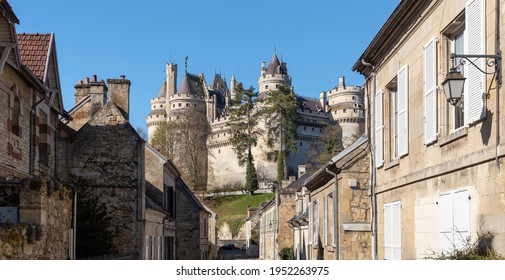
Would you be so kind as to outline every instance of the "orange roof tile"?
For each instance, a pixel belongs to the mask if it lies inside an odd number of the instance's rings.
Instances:
[[[50,48],[51,34],[29,34],[24,33],[20,34],[17,34],[18,45],[19,47],[21,60],[22,64],[26,66],[38,79],[43,80],[45,71],[48,54]]]

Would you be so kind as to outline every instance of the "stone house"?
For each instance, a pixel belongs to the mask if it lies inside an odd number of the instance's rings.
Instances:
[[[296,253],[299,258],[304,256],[312,260],[329,259],[336,260],[360,260],[371,259],[371,204],[369,194],[369,147],[366,134],[360,138],[350,146],[334,157],[304,181],[303,187],[297,201],[299,214],[303,208],[304,200],[310,199],[306,202],[307,212],[306,216],[296,217],[290,222],[298,221],[301,225],[308,226],[308,251]],[[306,248],[304,243],[306,239],[298,237],[297,241],[302,243],[294,244],[295,252]],[[300,235],[302,230],[298,229]]]
[[[296,214],[295,194],[295,190],[292,186],[297,182],[294,176],[290,176],[290,180],[284,180],[282,186],[276,189],[275,197],[266,203],[259,206],[254,213],[249,213],[246,223],[247,236],[246,245],[248,250],[252,246],[251,242],[252,230],[259,224],[259,256],[263,259],[279,259],[279,252],[285,248],[291,248],[293,243],[293,231],[288,222],[291,217]]]
[[[177,205],[175,193],[175,183],[180,174],[172,161],[161,154],[150,145],[146,143],[145,156],[146,172],[145,176],[146,184],[146,215],[145,252],[144,259],[159,259],[172,260],[177,258],[176,253],[176,245],[175,241],[176,235],[176,209]]]
[[[176,224],[177,228],[176,233],[176,246],[177,258],[180,260],[208,260],[211,256],[211,249],[209,245],[209,224],[213,225],[214,229],[210,231],[216,232],[214,215],[209,211],[207,207],[203,205],[184,182],[180,177],[176,181],[176,199],[177,203]]]
[[[62,184],[55,175],[56,132],[60,115],[68,119],[68,115],[63,109],[59,78],[55,38],[54,34],[16,34],[16,25],[19,21],[8,2],[0,0],[0,49],[1,53],[0,66],[0,259],[67,259],[69,255],[69,231],[71,223],[71,190]]]
[[[259,257],[264,260],[273,260],[278,259],[278,237],[279,239],[278,230],[279,221],[278,218],[278,210],[275,198],[266,203],[259,211],[260,236],[259,249]]]
[[[374,160],[372,168],[372,198],[377,202],[372,205],[376,210],[373,227],[377,237],[374,241],[374,259],[419,259],[429,256],[432,249],[439,253],[451,251],[464,245],[467,239],[476,240],[479,233],[491,232],[495,237],[487,242],[500,253],[505,254],[505,181],[503,161],[504,153],[503,104],[500,100],[501,70],[495,76],[482,74],[479,70],[495,73],[493,55],[501,56],[503,49],[503,8],[505,1],[487,1],[481,0],[459,1],[402,0],[352,68],[366,77],[365,90],[371,107],[371,119],[368,123]],[[447,101],[442,85],[452,67],[466,78],[462,98],[453,105]],[[482,58],[450,59],[453,53],[459,55],[489,55],[489,65]],[[501,57],[497,66],[501,68]]]

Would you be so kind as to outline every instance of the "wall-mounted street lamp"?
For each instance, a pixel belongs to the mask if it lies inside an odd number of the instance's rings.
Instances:
[[[453,62],[453,66],[450,70],[442,84],[446,98],[449,103],[454,106],[458,103],[461,98],[463,94],[465,78],[458,70],[457,67],[454,67],[454,63],[455,59],[460,58],[461,60],[461,64],[468,62],[478,69],[481,72],[488,75],[490,74],[494,74],[496,78],[498,85],[501,85],[501,64],[502,58],[501,53],[494,55],[465,55],[452,53],[451,58]],[[472,59],[482,59],[486,59],[486,65],[489,67],[494,67],[494,71],[490,72],[487,72],[480,68]],[[489,95],[490,86],[488,92],[485,93]]]

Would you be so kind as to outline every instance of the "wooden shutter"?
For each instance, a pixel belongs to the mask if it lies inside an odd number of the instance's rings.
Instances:
[[[439,218],[439,233],[440,251],[445,252],[452,251],[453,247],[453,220],[452,193],[441,193],[438,198]]]
[[[436,55],[437,43],[436,38],[432,38],[424,48],[424,142],[426,145],[434,142],[437,138],[437,108],[436,89],[437,85],[436,76]]]
[[[149,247],[150,249],[150,240],[149,236],[145,236],[145,260],[149,260],[150,254]]]
[[[324,218],[323,225],[324,228],[323,233],[323,240],[324,246],[327,246],[328,236],[328,198],[326,195],[324,198],[324,203],[323,208],[324,206],[323,220]]]
[[[375,98],[374,118],[375,124],[375,135],[374,139],[375,145],[375,164],[377,168],[383,165],[384,158],[383,157],[383,90],[377,92]]]
[[[469,124],[479,120],[485,117],[484,103],[485,89],[485,75],[476,67],[470,63],[466,63],[464,71],[466,77],[464,93],[464,104],[465,124]],[[465,16],[465,53],[471,55],[480,55],[485,54],[485,5],[484,0],[471,0],[466,3]],[[482,69],[486,69],[485,59],[472,59],[476,65]]]
[[[397,79],[398,83],[398,92],[397,90],[398,98],[398,156],[402,156],[408,154],[408,86],[408,64],[399,70]]]
[[[319,244],[320,229],[319,216],[320,218],[319,204],[319,200],[316,200],[314,204],[314,214],[313,214],[315,218],[314,219],[314,242],[316,245]]]
[[[392,256],[392,244],[391,227],[392,229],[391,220],[391,213],[392,205],[390,204],[385,204],[384,207],[384,259],[389,260],[393,259]]]
[[[465,189],[463,190],[459,190],[454,193],[453,200],[453,207],[454,235],[454,244],[456,248],[461,248],[465,245],[467,240],[470,236],[470,208],[469,191]]]
[[[333,226],[332,231],[333,229],[333,234],[332,245],[337,246],[339,245],[337,243],[336,245],[337,234],[339,234],[338,231],[339,226],[337,222],[337,214],[338,216],[337,210],[337,206],[338,200],[337,202],[337,198],[335,189],[333,192],[333,202],[332,206],[333,218],[332,217],[333,222]],[[337,249],[337,254],[338,252],[338,247]]]
[[[391,216],[391,228],[392,234],[391,232],[392,239],[391,244],[392,242],[392,256],[394,260],[401,260],[401,252],[402,248],[401,243],[401,206],[400,201],[396,202],[391,205],[392,218]]]
[[[312,244],[313,236],[313,218],[312,203],[309,202],[308,205],[309,218],[308,235],[308,244]]]

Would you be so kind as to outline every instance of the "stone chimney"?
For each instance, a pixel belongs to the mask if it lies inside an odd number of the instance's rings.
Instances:
[[[249,204],[247,207],[247,217],[251,217],[256,212],[257,208],[253,207],[249,207],[251,206]]]
[[[103,80],[99,81],[97,81],[97,76],[93,74],[91,82],[88,83],[89,87],[89,92],[91,96],[91,101],[90,116],[92,116],[98,111],[102,108],[106,101],[107,87],[104,81]]]
[[[131,83],[130,80],[126,79],[123,74],[119,79],[108,79],[107,81],[109,88],[109,101],[115,103],[123,112],[126,119],[129,120],[129,115],[130,87]]]
[[[75,104],[79,103],[81,100],[90,94],[89,82],[89,78],[87,76],[84,80],[84,82],[81,80],[79,80],[77,84],[74,86],[75,92],[74,97],[75,95]]]

